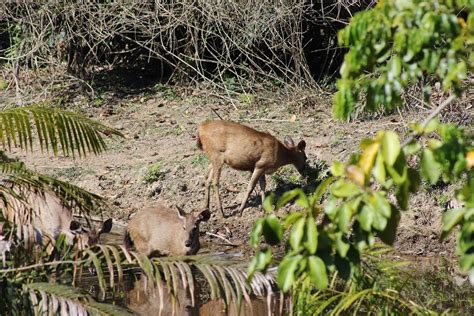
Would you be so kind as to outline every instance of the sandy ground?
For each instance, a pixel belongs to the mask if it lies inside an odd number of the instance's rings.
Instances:
[[[83,113],[119,130],[125,134],[127,138],[107,140],[109,149],[105,154],[73,160],[66,157],[57,157],[37,151],[26,154],[19,150],[12,154],[23,159],[30,168],[59,177],[106,198],[111,208],[106,215],[114,218],[116,235],[121,234],[130,214],[146,206],[152,206],[162,199],[169,205],[177,204],[189,212],[198,209],[202,205],[204,196],[204,183],[208,162],[204,154],[197,149],[195,136],[197,127],[204,120],[220,117],[241,122],[259,130],[268,132],[282,140],[285,135],[290,135],[296,142],[303,138],[307,143],[308,162],[311,166],[329,164],[335,159],[344,159],[356,149],[361,138],[374,136],[378,129],[389,129],[404,133],[409,121],[422,113],[395,114],[372,120],[368,119],[349,122],[339,122],[331,117],[331,94],[323,93],[294,99],[282,98],[278,101],[264,97],[232,103],[221,97],[214,97],[204,91],[183,89],[172,92],[146,92],[120,97],[109,95],[100,106],[79,107]],[[452,257],[455,249],[453,237],[441,243],[438,239],[444,205],[451,200],[453,187],[424,190],[413,198],[410,210],[403,214],[395,247],[403,254],[422,257],[439,256]],[[242,217],[233,216],[223,219],[215,216],[208,222],[201,225],[201,234],[205,247],[223,251],[240,251],[250,254],[250,249],[246,246],[253,221],[263,214],[260,207],[260,199],[256,191],[250,199]],[[232,214],[238,206],[251,175],[224,167],[221,179],[221,197],[227,214]],[[300,184],[310,190],[311,186],[305,184],[291,165],[279,170],[275,175],[267,176],[267,192],[274,190],[282,191]],[[243,246],[235,248],[228,246],[227,242],[210,234],[222,236],[231,243]],[[292,209],[291,204],[277,214],[282,214]],[[81,98],[77,97],[74,103],[83,104]],[[156,172],[150,180],[150,172],[153,168]]]

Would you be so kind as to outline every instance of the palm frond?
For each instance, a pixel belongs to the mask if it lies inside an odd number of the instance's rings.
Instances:
[[[61,148],[63,155],[75,157],[76,153],[79,157],[85,156],[89,153],[99,154],[107,148],[103,137],[108,135],[124,137],[121,133],[100,123],[73,112],[45,106],[36,105],[36,106],[10,108],[0,112],[0,141],[4,148],[11,150],[12,147],[18,147],[28,150],[33,148],[33,142],[36,134],[42,151],[52,151],[56,156]]]
[[[168,292],[174,294],[178,293],[179,289],[183,288],[190,293],[192,297],[197,286],[194,278],[196,273],[200,274],[210,290],[212,299],[220,298],[227,302],[239,302],[242,297],[248,301],[251,294],[259,296],[273,294],[272,289],[275,285],[274,274],[270,272],[266,274],[258,273],[250,285],[246,283],[247,271],[247,263],[237,255],[222,254],[151,258],[141,256],[134,252],[128,252],[124,249],[108,245],[101,245],[85,251],[83,259],[91,263],[97,272],[98,283],[104,294],[108,283],[112,288],[116,282],[121,283],[123,274],[118,272],[116,277],[116,272],[134,267],[139,268],[150,283],[159,286],[164,285]],[[125,256],[126,252],[129,256]]]
[[[190,299],[191,305],[196,306],[197,294],[201,291],[211,292],[211,298],[221,299],[229,309],[233,303],[237,311],[244,300],[251,304],[250,299],[252,295],[269,297],[274,294],[271,289],[276,285],[273,272],[266,274],[257,273],[251,284],[246,283],[246,274],[247,264],[241,256],[221,254],[174,257],[152,258],[141,256],[134,252],[128,252],[124,248],[110,245],[99,245],[92,248],[61,256],[61,259],[44,263],[33,263],[26,267],[24,262],[19,266],[9,266],[0,270],[0,280],[15,280],[26,275],[41,275],[45,276],[68,272],[73,279],[73,284],[78,282],[83,275],[84,268],[93,267],[96,272],[95,276],[87,275],[97,280],[93,282],[100,286],[102,292],[99,298],[104,298],[106,291],[122,286],[124,275],[133,271],[140,272],[141,278],[145,280],[146,288],[155,290],[156,297],[154,302],[161,304],[160,308],[170,303],[170,297],[181,303],[183,296]],[[37,285],[30,285],[25,289],[30,293],[33,304],[44,311],[58,309],[58,304],[64,307],[75,306],[89,311],[94,307],[98,309],[104,307],[88,298],[83,300],[84,295],[73,288],[56,286],[51,284],[38,283]],[[13,254],[7,253],[7,261],[11,259]],[[63,302],[67,299],[75,304],[71,305]],[[42,270],[48,271],[44,274],[40,274]],[[42,278],[41,282],[47,281]]]
[[[57,314],[64,315],[133,315],[125,309],[115,305],[100,303],[92,299],[89,295],[85,294],[76,288],[69,286],[41,282],[41,283],[24,284],[24,288],[29,294],[33,309],[36,314],[51,315]]]
[[[53,177],[35,172],[27,169],[23,163],[17,162],[6,162],[0,161],[0,199],[2,199],[5,205],[9,203],[9,199],[24,200],[24,195],[30,192],[44,193],[46,191],[52,193],[60,199],[61,203],[71,210],[76,210],[81,214],[86,216],[106,206],[103,199],[99,196],[67,182],[62,181]],[[24,192],[23,197],[21,192]]]

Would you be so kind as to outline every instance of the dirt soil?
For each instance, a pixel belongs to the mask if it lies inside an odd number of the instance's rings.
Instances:
[[[208,162],[204,154],[197,149],[195,136],[198,125],[205,120],[220,117],[244,123],[258,130],[268,132],[282,140],[285,135],[290,135],[296,142],[302,138],[306,140],[308,161],[311,166],[324,166],[324,162],[329,164],[336,159],[343,160],[356,149],[361,138],[374,136],[378,129],[391,129],[405,134],[409,122],[413,119],[422,119],[427,111],[409,111],[372,119],[367,118],[348,122],[338,122],[331,115],[331,93],[317,93],[297,95],[290,100],[277,94],[271,96],[243,94],[238,101],[230,102],[226,96],[212,95],[204,89],[165,88],[159,91],[149,90],[127,95],[108,93],[96,102],[88,106],[85,98],[76,95],[71,101],[74,107],[87,115],[123,132],[127,138],[108,140],[109,151],[102,155],[73,160],[66,157],[56,157],[38,152],[28,153],[17,151],[13,154],[22,159],[32,169],[59,177],[106,198],[111,208],[107,215],[114,218],[117,235],[121,235],[130,215],[146,206],[154,206],[159,199],[170,205],[178,204],[187,211],[198,210],[203,203],[205,178]],[[448,259],[454,255],[455,243],[453,237],[442,242],[438,239],[441,228],[441,215],[452,198],[453,187],[425,189],[412,199],[409,210],[403,214],[395,248],[403,254],[428,257],[440,255]],[[228,218],[222,219],[214,214],[211,220],[201,226],[201,234],[206,246],[212,245],[212,251],[219,251],[251,253],[247,245],[252,224],[262,214],[259,195],[255,191],[241,217],[230,215],[237,209],[251,174],[225,167],[221,177],[221,196]],[[281,192],[286,189],[305,184],[292,166],[281,168],[274,176],[267,176],[267,192],[277,189]],[[292,210],[292,205],[278,211],[280,215]],[[227,242],[241,246],[232,248]]]

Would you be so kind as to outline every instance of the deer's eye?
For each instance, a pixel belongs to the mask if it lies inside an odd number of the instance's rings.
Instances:
[[[187,227],[183,226],[183,229],[186,230],[186,228]]]

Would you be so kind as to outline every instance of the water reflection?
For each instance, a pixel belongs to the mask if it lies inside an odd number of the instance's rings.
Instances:
[[[253,315],[257,316],[264,315],[281,315],[279,299],[273,295],[270,299],[259,297],[250,297],[250,304],[243,301],[240,309],[240,313],[235,303],[232,301],[227,309],[222,299],[208,300],[200,289],[196,289],[194,298],[190,293],[189,290],[184,288],[181,283],[177,288],[177,292],[173,295],[169,293],[164,284],[153,285],[147,281],[146,277],[142,276],[139,280],[134,283],[132,288],[126,292],[125,301],[128,308],[140,315],[197,315],[222,316],[227,315],[231,316],[244,315]]]
[[[283,307],[280,303],[280,294],[273,295],[269,298],[252,296],[249,303],[243,299],[239,310],[235,303],[231,301],[227,309],[222,299],[210,299],[208,286],[202,276],[198,274],[194,276],[195,293],[193,298],[188,288],[184,288],[180,278],[177,287],[176,293],[171,294],[164,283],[156,284],[147,281],[145,275],[134,275],[133,271],[128,271],[124,277],[123,283],[112,291],[107,291],[105,298],[99,296],[100,291],[95,276],[83,276],[80,286],[99,299],[126,307],[139,315],[175,315],[179,316],[184,315],[234,316],[241,315],[247,316],[274,315],[283,315]],[[229,247],[202,240],[202,247],[199,254],[231,253],[240,258],[246,258],[246,244],[235,247]],[[122,244],[125,229],[119,225],[113,231],[102,236],[101,243],[118,246]],[[115,295],[120,292],[125,295]]]

